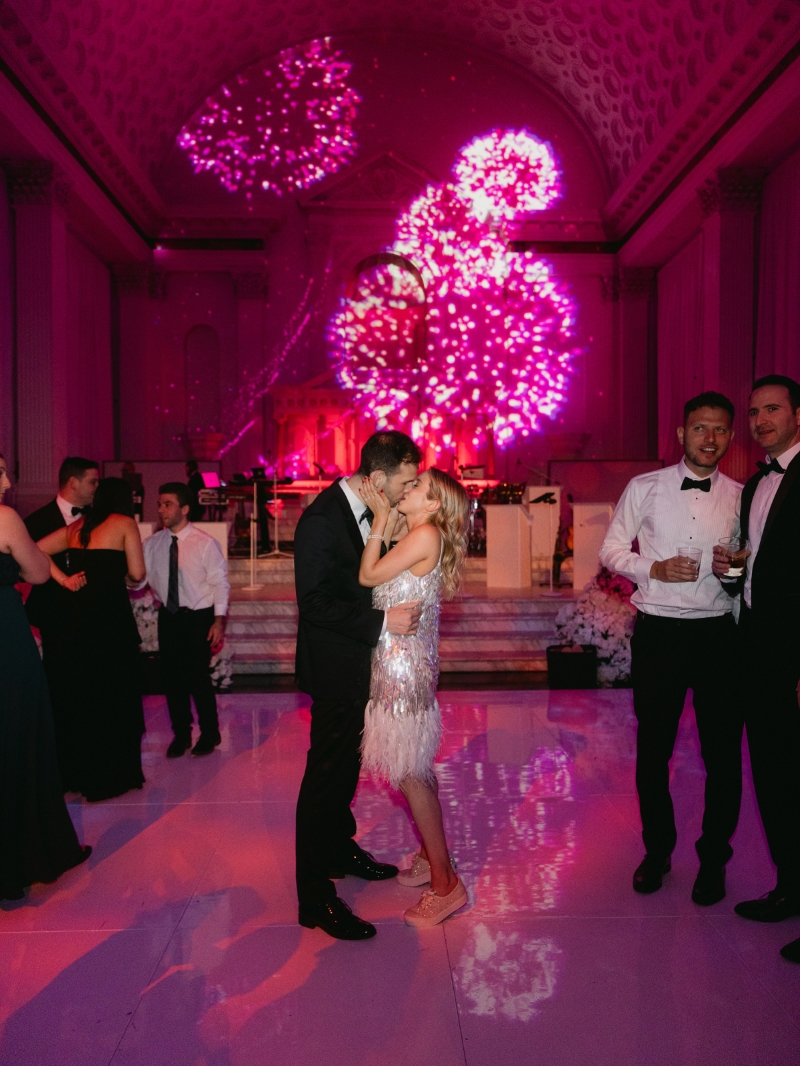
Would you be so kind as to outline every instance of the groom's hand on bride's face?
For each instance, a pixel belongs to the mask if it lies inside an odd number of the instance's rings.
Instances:
[[[421,612],[418,601],[400,604],[387,610],[387,626],[388,632],[394,635],[408,636],[416,634]]]

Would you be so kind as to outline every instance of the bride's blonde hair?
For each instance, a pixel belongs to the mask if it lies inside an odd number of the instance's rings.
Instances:
[[[430,479],[428,497],[439,502],[439,508],[431,515],[429,521],[441,532],[443,544],[441,563],[443,583],[446,596],[450,598],[457,592],[461,584],[467,551],[469,512],[469,498],[463,486],[441,470],[432,467],[427,470]]]

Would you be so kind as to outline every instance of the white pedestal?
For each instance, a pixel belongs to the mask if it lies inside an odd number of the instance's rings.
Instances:
[[[549,583],[550,568],[558,537],[561,513],[561,486],[528,486],[525,494],[531,501],[545,494],[551,494],[556,503],[536,503],[528,502],[528,511],[532,519],[531,534],[531,550],[533,577],[534,584]]]
[[[531,584],[531,545],[530,518],[526,507],[519,505],[489,505],[485,507],[487,518],[487,588],[529,588]]]
[[[218,541],[222,550],[223,556],[227,560],[228,552],[229,522],[195,522],[193,525]]]
[[[613,505],[609,503],[574,503],[573,508],[573,545],[574,569],[573,588],[576,593],[580,592],[584,587],[597,573],[599,566],[599,552],[613,513]]]

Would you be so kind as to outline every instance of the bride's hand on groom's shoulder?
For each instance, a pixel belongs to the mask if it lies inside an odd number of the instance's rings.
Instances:
[[[388,518],[391,510],[391,505],[385,493],[381,490],[376,489],[370,478],[364,478],[361,485],[358,490],[360,497],[366,506],[372,511],[374,516]]]

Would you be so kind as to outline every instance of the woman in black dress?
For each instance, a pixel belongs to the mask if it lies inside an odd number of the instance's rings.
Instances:
[[[0,709],[0,899],[23,899],[25,888],[35,882],[50,882],[89,857],[92,848],[80,846],[64,801],[56,755],[51,707],[41,660],[15,584],[21,580],[42,585],[49,577],[49,560],[33,543],[20,517],[10,508],[0,504]],[[0,455],[0,500],[9,486],[5,459]]]
[[[115,797],[143,785],[140,749],[144,725],[138,632],[126,588],[144,580],[145,568],[139,531],[133,517],[132,487],[121,478],[107,478],[100,481],[91,511],[79,521],[40,540],[39,547],[50,556],[51,575],[61,587],[53,610],[58,637],[50,641],[45,667],[58,726],[59,758],[65,790],[80,792],[91,802]],[[56,566],[51,557],[65,552],[65,571]]]

